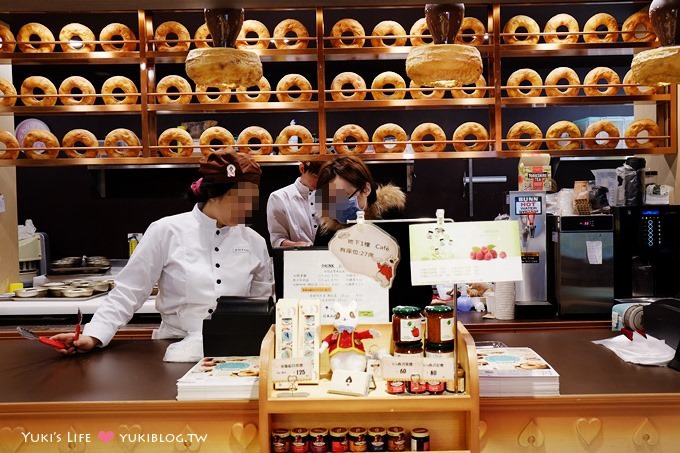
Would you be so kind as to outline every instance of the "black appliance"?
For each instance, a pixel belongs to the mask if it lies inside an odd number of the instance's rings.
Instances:
[[[614,275],[615,289],[614,293],[616,298],[646,297],[680,297],[680,279],[677,274],[680,267],[680,205],[647,205],[645,206],[614,207],[614,242],[615,256]]]
[[[667,365],[676,370],[680,371],[680,300],[673,298],[664,298],[643,307],[643,321],[646,332],[656,338],[664,340],[666,344],[676,350],[675,358]]]

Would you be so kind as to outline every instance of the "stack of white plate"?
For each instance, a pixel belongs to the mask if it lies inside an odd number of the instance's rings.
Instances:
[[[497,282],[495,285],[495,318],[501,320],[509,320],[514,319],[515,299],[515,282],[511,281],[509,282]]]

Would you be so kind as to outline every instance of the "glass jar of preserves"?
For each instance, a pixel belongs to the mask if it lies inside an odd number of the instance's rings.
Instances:
[[[452,360],[454,356],[453,349],[453,343],[434,343],[426,342],[425,347],[425,357],[448,358]],[[432,381],[428,380],[426,383],[427,391],[432,394],[442,394],[446,389],[447,381]]]
[[[392,340],[395,344],[402,342],[414,342],[422,340],[422,316],[419,308],[412,306],[397,306],[392,309]]]
[[[382,452],[386,451],[386,432],[385,428],[381,427],[370,427],[367,434],[368,438],[368,451],[373,452]]]
[[[406,436],[404,428],[399,426],[392,426],[387,429],[387,452],[395,452],[406,451]]]
[[[426,324],[427,330],[426,337],[426,341],[434,343],[453,343],[453,334],[454,312],[452,307],[442,304],[435,304],[425,307]]]
[[[423,357],[423,347],[422,342],[418,341],[417,342],[399,343],[395,343],[394,357]],[[426,384],[421,378],[421,376],[408,376],[409,380],[404,382],[403,385],[404,390],[410,393],[420,394],[426,392]],[[397,381],[391,381],[390,383],[394,385]],[[389,383],[388,385],[388,392],[390,392]]]
[[[367,452],[367,432],[366,428],[360,427],[353,427],[349,429],[349,452]]]
[[[328,440],[328,429],[320,427],[310,429],[310,436],[309,449],[311,453],[325,453],[329,451]]]
[[[415,428],[411,430],[411,451],[430,451],[430,439],[429,430],[425,428]]]
[[[279,428],[277,429],[273,429],[271,434],[272,438],[272,443],[271,448],[273,453],[290,453],[290,445],[291,441],[289,429]]]
[[[330,436],[331,452],[348,452],[348,441],[347,436],[348,432],[347,428],[341,427],[335,427],[330,429]]]
[[[291,453],[309,453],[308,444],[308,440],[309,430],[305,428],[295,428],[291,430],[291,447],[290,449]]]

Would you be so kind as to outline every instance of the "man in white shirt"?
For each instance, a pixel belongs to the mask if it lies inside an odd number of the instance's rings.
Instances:
[[[267,219],[271,246],[276,247],[312,246],[318,226],[316,215],[315,199],[314,194],[319,172],[322,162],[304,162],[299,165],[300,175],[294,183],[275,191],[270,194],[267,205]]]

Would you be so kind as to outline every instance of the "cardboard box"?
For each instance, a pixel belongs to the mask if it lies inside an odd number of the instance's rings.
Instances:
[[[541,153],[534,155],[521,157],[518,167],[518,191],[551,191],[553,184],[551,176],[550,155]]]

